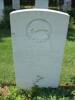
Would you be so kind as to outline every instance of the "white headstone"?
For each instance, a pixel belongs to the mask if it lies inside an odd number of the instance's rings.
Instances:
[[[35,8],[48,8],[48,0],[35,0]]]
[[[13,9],[17,9],[15,10],[20,9],[20,0],[12,0],[12,3]]]
[[[71,9],[71,4],[72,0],[64,0],[63,9],[64,11],[68,11],[66,10],[70,11]]]
[[[61,68],[62,58],[63,60],[64,47],[65,45],[67,32],[69,19],[69,15],[65,13],[52,10],[42,9],[28,9],[26,10],[22,10],[11,12],[10,16],[11,26],[13,52],[14,60],[16,68],[15,67],[16,75],[16,82],[18,86],[24,89],[29,88],[30,88],[35,85],[37,85],[40,87],[57,87],[59,84]]]
[[[0,0],[0,21],[2,19],[4,7],[4,1],[2,0]]]

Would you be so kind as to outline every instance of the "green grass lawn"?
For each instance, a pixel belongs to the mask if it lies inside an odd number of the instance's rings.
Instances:
[[[9,37],[3,37],[0,42],[0,84],[2,85],[4,83],[8,82],[9,84],[10,95],[8,96],[2,96],[2,94],[0,94],[0,100],[75,100],[75,85],[74,87],[75,81],[75,41],[69,41],[67,40],[65,48],[64,59],[63,58],[62,70],[61,74],[60,87],[56,89],[46,88],[40,88],[36,87],[29,91],[26,90],[26,91],[21,90],[17,88],[18,87],[12,85],[15,79],[14,67],[13,62],[12,51],[11,38]]]
[[[69,82],[74,83],[75,79],[75,41],[67,41],[65,48],[64,56],[62,69],[61,82],[61,83],[65,84],[63,83],[71,83]]]
[[[0,81],[3,81],[1,82],[6,81],[10,81],[14,80],[14,75],[15,77],[14,72],[13,62],[12,51],[11,40],[10,36],[9,38],[2,38],[2,40],[0,42]]]

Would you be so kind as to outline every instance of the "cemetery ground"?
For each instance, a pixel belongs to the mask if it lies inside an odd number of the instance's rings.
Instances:
[[[0,100],[75,100],[75,18],[71,18],[69,28],[68,37],[65,47],[64,57],[62,67],[61,75],[60,86],[57,88],[52,89],[52,88],[48,87],[50,88],[40,88],[36,86],[34,87],[30,90],[24,90],[20,89],[17,87],[16,86],[15,79],[15,75],[13,62],[12,49],[11,37],[10,34],[6,35],[9,31],[8,31],[6,26],[4,29],[3,25],[1,28],[0,26]],[[2,24],[5,25],[5,23]]]
[[[61,79],[59,88],[55,89],[47,88],[48,89],[44,88],[41,88],[35,87],[30,91],[26,91],[28,90],[24,91],[22,90],[17,88],[15,84],[15,79],[14,68],[12,56],[12,50],[11,41],[11,37],[3,37],[1,41],[0,42],[0,98],[1,98],[0,100],[10,100],[10,98],[12,98],[11,100],[50,100],[50,98],[52,98],[51,100],[74,100],[75,96],[74,98],[75,92],[75,41],[71,41],[67,40],[65,48],[64,61],[63,59],[62,70]],[[5,98],[7,99],[4,99]],[[57,98],[59,99],[56,99]]]

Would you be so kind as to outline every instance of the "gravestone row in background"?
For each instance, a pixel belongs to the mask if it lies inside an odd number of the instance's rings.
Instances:
[[[63,0],[64,4],[63,2],[62,8],[64,11],[69,10],[71,10],[71,5],[72,1],[70,0]],[[46,3],[47,5],[49,0],[35,0],[35,7],[39,7],[40,9],[40,4],[42,8],[43,8]],[[18,10],[16,9],[20,9],[20,0],[12,0],[12,8]],[[0,0],[0,21],[2,19],[4,7],[4,0]],[[58,5],[60,6],[59,3],[60,0],[57,0]],[[5,1],[8,2],[10,1]],[[46,8],[49,6],[45,7]],[[42,3],[43,4],[41,4],[41,3]]]

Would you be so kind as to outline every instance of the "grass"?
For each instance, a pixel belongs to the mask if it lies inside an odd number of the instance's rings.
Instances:
[[[65,50],[64,54],[65,52],[64,57],[62,70],[61,81],[62,84],[66,83],[70,83],[71,81],[71,83],[75,81],[75,77],[74,79],[75,75],[75,41],[67,41],[65,48]]]
[[[67,40],[65,48],[64,61],[63,59],[62,71],[60,85],[61,86],[56,89],[46,88],[41,88],[35,87],[31,90],[24,90],[26,91],[16,88],[18,87],[11,85],[13,84],[15,79],[14,68],[12,56],[12,51],[11,38],[9,37],[3,37],[0,42],[0,79],[1,87],[3,87],[2,85],[7,82],[10,85],[6,85],[9,87],[9,90],[11,94],[8,96],[4,96],[1,94],[0,98],[1,98],[0,100],[10,100],[11,97],[11,100],[75,100],[75,85],[74,87],[75,81],[75,41],[69,41]]]
[[[14,70],[13,66],[12,53],[11,40],[11,38],[3,38],[0,42],[0,81],[10,81],[14,79]]]
[[[72,88],[68,88],[60,87],[56,89],[46,88],[41,88],[35,87],[31,90],[25,90],[27,91],[19,89],[14,86],[10,87],[9,86],[9,90],[12,92],[8,94],[11,94],[8,96],[0,96],[0,100],[75,100],[75,96],[74,94],[75,90],[74,92],[75,87],[74,89]]]

